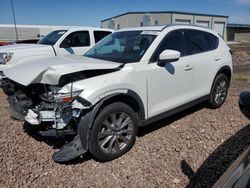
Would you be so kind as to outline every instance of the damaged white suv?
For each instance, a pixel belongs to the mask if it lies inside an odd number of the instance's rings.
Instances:
[[[221,106],[226,98],[232,74],[232,60],[230,50],[221,37],[214,31],[200,27],[184,25],[169,25],[167,26],[157,26],[126,29],[120,30],[106,37],[96,45],[82,57],[54,57],[29,61],[5,70],[4,73],[6,77],[3,86],[3,90],[7,94],[10,105],[17,116],[24,116],[26,121],[37,126],[43,126],[45,122],[52,126],[39,133],[44,136],[75,134],[75,138],[53,155],[53,159],[58,162],[64,162],[79,156],[88,151],[99,161],[109,161],[122,155],[130,149],[135,142],[138,127],[150,124],[206,100],[213,109]]]

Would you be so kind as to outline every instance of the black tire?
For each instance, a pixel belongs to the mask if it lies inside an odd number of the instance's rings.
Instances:
[[[212,86],[212,88],[210,94],[210,98],[208,102],[210,108],[215,109],[221,107],[225,101],[228,93],[229,83],[229,81],[226,75],[222,74],[218,74],[220,75],[217,75]]]
[[[133,109],[129,106],[121,102],[117,102],[107,106],[103,108],[97,116],[94,122],[93,126],[91,130],[89,142],[89,150],[92,155],[99,161],[103,162],[112,160],[119,157],[124,154],[131,149],[135,142],[137,133],[138,125],[138,119],[136,114]],[[113,121],[115,118],[115,127]]]

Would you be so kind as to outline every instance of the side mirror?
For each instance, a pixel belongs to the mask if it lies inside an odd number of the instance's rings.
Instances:
[[[70,39],[64,39],[62,43],[60,44],[60,48],[70,48],[71,47],[71,43]]]
[[[160,66],[165,66],[166,63],[175,62],[173,61],[178,61],[180,58],[180,53],[179,51],[171,50],[165,50],[159,55],[159,59],[157,64]]]

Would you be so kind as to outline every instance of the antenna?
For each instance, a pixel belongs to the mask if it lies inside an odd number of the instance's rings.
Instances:
[[[16,38],[16,42],[18,40],[18,36],[16,24],[16,21],[14,9],[13,0],[11,0],[12,10],[14,22],[15,30]]]

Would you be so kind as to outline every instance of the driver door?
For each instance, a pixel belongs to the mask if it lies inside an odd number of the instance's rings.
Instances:
[[[184,32],[180,30],[169,32],[163,40],[159,47],[156,51],[153,57],[153,62],[148,64],[148,77],[147,81],[148,87],[148,116],[151,117],[155,116],[179,106],[191,100],[192,92],[191,90],[192,86],[193,73],[192,66],[192,61],[190,61],[189,57],[185,57],[185,47]],[[157,63],[160,53],[167,49],[174,50],[181,52],[181,56],[179,60],[170,63],[166,63],[164,67],[159,66]]]
[[[72,54],[77,55],[82,55],[86,53],[90,48],[91,47],[89,31],[76,31],[78,32],[73,32],[71,33],[66,37],[65,38],[59,46],[57,53],[57,54],[61,56],[66,55]]]

